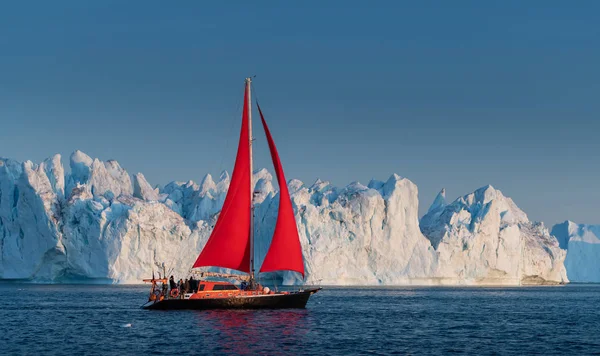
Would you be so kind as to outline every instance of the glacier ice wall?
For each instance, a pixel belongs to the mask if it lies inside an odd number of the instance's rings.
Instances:
[[[573,282],[600,283],[600,225],[595,225],[577,224],[571,221],[566,221],[563,223],[555,225],[552,229],[552,234],[556,236],[562,248],[567,249],[567,255],[565,261],[565,265],[568,271],[569,279]]]
[[[554,283],[567,281],[563,266],[564,252],[541,224],[529,222],[525,214],[497,190],[488,186],[447,205],[443,191],[419,223],[417,186],[407,179],[393,174],[387,181],[372,181],[366,186],[356,182],[342,189],[320,180],[309,186],[297,180],[290,180],[289,185],[304,253],[307,276],[306,284],[484,284]],[[59,154],[39,164],[0,158],[0,278],[48,281],[60,281],[84,278],[136,283],[149,276],[164,262],[170,274],[184,277],[207,240],[222,205],[230,182],[229,173],[223,172],[217,180],[208,174],[199,185],[193,182],[171,182],[161,189],[152,187],[140,172],[132,177],[115,160],[101,161],[76,150],[70,157],[70,173],[65,173]],[[278,197],[271,174],[264,168],[254,173],[256,204],[256,249],[258,266],[266,253],[276,217]],[[282,273],[274,277],[289,283],[301,283],[296,273]]]
[[[540,223],[530,222],[524,212],[518,208],[513,201],[491,186],[486,186],[460,198],[447,206],[443,200],[444,190],[440,193],[426,215],[421,218],[421,230],[430,240],[438,253],[439,277],[446,279],[454,279],[471,281],[475,284],[536,284],[568,281],[564,265],[565,251],[559,247],[557,239],[549,234],[548,230]]]

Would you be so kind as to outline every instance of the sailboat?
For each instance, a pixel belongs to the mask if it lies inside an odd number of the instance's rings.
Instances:
[[[292,291],[275,291],[261,285],[255,276],[254,227],[254,208],[252,144],[253,140],[252,131],[251,78],[246,78],[241,128],[236,160],[229,188],[221,211],[210,237],[193,265],[192,270],[204,267],[218,267],[238,271],[244,274],[228,274],[209,272],[199,272],[200,277],[197,284],[193,283],[192,289],[181,294],[177,288],[169,289],[169,281],[165,278],[143,280],[152,284],[149,301],[141,307],[148,309],[219,309],[304,308],[310,296],[322,288],[309,288]],[[271,243],[258,273],[282,271],[294,271],[305,277],[305,273],[301,246],[293,209],[284,173],[277,149],[258,102],[257,107],[266,136],[279,187],[279,203],[278,214]]]

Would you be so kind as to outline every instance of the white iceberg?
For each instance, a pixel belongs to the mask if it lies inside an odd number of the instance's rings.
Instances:
[[[567,249],[567,255],[565,261],[565,265],[568,271],[569,279],[573,282],[596,283],[600,283],[600,225],[593,225],[579,224],[569,221],[555,225],[552,229],[552,234],[556,236],[562,248]]]
[[[541,224],[530,222],[527,217],[514,203],[492,187],[484,187],[447,205],[443,190],[419,224],[418,214],[418,188],[413,182],[394,174],[386,182],[372,180],[367,186],[355,182],[342,189],[320,180],[309,186],[298,180],[291,180],[289,184],[305,259],[306,284],[369,284],[491,284],[558,283],[567,281],[564,265],[565,252]],[[230,175],[224,171],[217,180],[208,174],[199,185],[193,182],[171,182],[161,189],[153,188],[140,172],[132,177],[114,160],[103,162],[76,150],[70,157],[70,173],[65,173],[59,154],[39,165],[0,158],[0,278],[46,281],[66,281],[76,279],[96,279],[124,283],[138,283],[158,270],[164,262],[169,274],[184,277],[207,240],[221,208],[230,182]],[[263,169],[255,172],[256,221],[256,250],[258,266],[266,253],[277,213],[278,195],[271,173]],[[285,272],[265,277],[279,279],[288,284],[301,282],[297,273]]]

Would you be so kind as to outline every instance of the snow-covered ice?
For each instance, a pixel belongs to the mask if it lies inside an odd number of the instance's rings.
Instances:
[[[340,189],[321,179],[309,185],[294,179],[288,183],[292,197],[303,250],[308,284],[492,284],[557,283],[567,281],[564,265],[565,252],[541,224],[528,221],[525,213],[499,191],[488,185],[449,204],[445,201],[445,191],[440,192],[428,212],[419,223],[417,186],[408,179],[393,175],[384,181],[373,180],[367,185],[356,182]],[[200,182],[171,182],[161,189],[153,187],[140,172],[132,176],[116,162],[93,159],[80,150],[70,156],[70,173],[65,173],[59,154],[39,164],[0,158],[0,278],[58,281],[86,278],[128,283],[138,283],[164,262],[169,272],[179,276],[185,275],[210,235],[230,183],[230,175],[224,171],[217,180],[208,174]],[[277,213],[278,193],[272,176],[265,168],[254,173],[256,204],[256,253],[259,266],[267,250]],[[285,272],[276,276],[286,283],[300,283],[297,273]]]
[[[587,282],[600,283],[600,225],[593,225],[579,224],[569,221],[555,225],[552,229],[552,234],[556,236],[562,248],[567,249],[567,255],[565,262],[569,277],[572,282]]]
[[[444,190],[439,194],[429,211],[421,220],[421,230],[429,238],[437,253],[439,268],[437,272],[440,278],[460,280],[475,284],[534,284],[564,282],[568,281],[564,265],[565,251],[559,247],[557,239],[549,233],[542,223],[530,222],[524,212],[518,208],[513,201],[491,186],[486,186],[460,198],[447,206],[443,201]]]

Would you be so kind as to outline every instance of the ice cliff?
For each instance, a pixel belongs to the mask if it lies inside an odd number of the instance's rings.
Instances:
[[[569,221],[555,225],[552,229],[552,234],[557,237],[561,247],[568,251],[565,261],[565,265],[568,271],[569,279],[573,282],[600,283],[600,225],[593,225],[579,224]]]
[[[491,186],[486,186],[460,198],[448,205],[445,204],[444,191],[440,193],[426,215],[421,218],[421,230],[429,239],[436,250],[439,264],[439,276],[445,279],[467,280],[477,284],[542,284],[568,281],[564,264],[566,252],[560,248],[557,239],[549,233],[542,223],[530,222],[524,212],[518,208],[513,201]]]
[[[555,283],[567,281],[563,263],[565,252],[541,224],[530,222],[527,217],[514,203],[492,187],[485,187],[448,205],[442,191],[419,224],[417,186],[407,179],[393,174],[387,181],[372,181],[366,186],[356,182],[342,189],[320,180],[309,186],[295,179],[289,182],[304,254],[308,284],[494,284]],[[172,275],[185,276],[209,236],[229,186],[230,176],[224,171],[217,180],[208,174],[199,185],[193,182],[173,182],[160,189],[152,187],[141,173],[131,176],[114,159],[104,162],[77,151],[70,156],[70,173],[65,173],[59,154],[39,164],[0,158],[0,278],[48,281],[64,281],[76,279],[95,279],[137,283],[149,276],[163,261]],[[266,252],[276,217],[278,197],[271,174],[263,169],[254,173],[256,204],[256,250],[259,265]],[[300,282],[296,273],[284,273],[273,277],[288,283]]]

